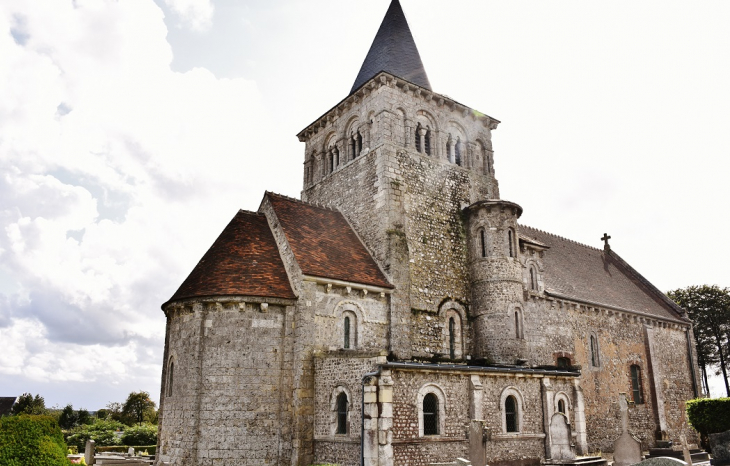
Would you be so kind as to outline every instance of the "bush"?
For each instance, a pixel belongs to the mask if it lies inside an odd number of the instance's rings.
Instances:
[[[699,432],[705,437],[709,434],[722,432],[730,430],[730,398],[718,398],[716,399],[696,399],[688,401],[686,405],[686,410],[688,419],[693,428]]]
[[[147,423],[126,428],[121,438],[122,443],[126,445],[151,445],[157,443],[157,435],[158,433],[157,426]]]
[[[4,466],[23,466],[27,465],[42,466],[65,466],[69,464],[66,455],[67,448],[60,428],[53,417],[41,415],[19,415],[0,419],[0,464]]]
[[[68,432],[66,440],[69,445],[75,446],[81,450],[85,449],[86,442],[90,439],[94,440],[97,446],[112,446],[121,444],[121,439],[114,433],[125,428],[123,424],[117,421],[97,419],[93,424],[77,426]]]

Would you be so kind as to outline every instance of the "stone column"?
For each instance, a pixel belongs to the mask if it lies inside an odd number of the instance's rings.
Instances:
[[[393,466],[394,457],[393,453],[392,442],[393,407],[392,408],[393,394],[393,382],[390,370],[384,369],[381,374],[379,382],[379,393],[380,415],[378,422],[378,439],[379,447],[378,466]]]
[[[483,420],[483,387],[479,375],[471,375],[470,382],[470,416],[472,420]]]
[[[422,128],[418,130],[419,141],[418,139],[418,146],[417,148],[418,152],[425,153],[425,136],[427,132],[426,128]]]
[[[554,398],[555,394],[549,377],[543,377],[541,386],[542,392],[543,416],[543,427],[545,435],[545,446],[546,458],[553,458],[552,446],[552,442],[550,430],[550,425],[552,417],[554,413]]]
[[[578,454],[582,455],[586,455],[588,451],[585,414],[585,404],[582,390],[579,379],[577,377],[573,382],[574,387],[573,398],[574,430],[576,434],[576,446]]]
[[[376,377],[370,377],[363,382],[363,400],[364,408],[362,449],[362,453],[364,461],[364,466],[378,466],[379,441],[378,430],[378,390]]]

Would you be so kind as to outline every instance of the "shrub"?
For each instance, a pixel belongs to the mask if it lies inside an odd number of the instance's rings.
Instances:
[[[53,417],[41,415],[19,415],[0,419],[0,463],[4,466],[23,466],[31,464],[35,466],[65,466],[69,464],[66,455],[67,448],[60,428]]]
[[[82,451],[85,447],[87,440],[91,439],[95,441],[97,446],[121,445],[121,439],[114,433],[121,430],[125,427],[121,422],[110,420],[104,420],[98,419],[93,424],[87,425],[81,425],[74,428],[69,431],[66,440],[69,445],[74,445]]]
[[[724,432],[730,429],[730,398],[719,398],[715,399],[696,399],[688,401],[686,405],[686,410],[688,419],[693,428],[705,436],[712,433]]]
[[[121,438],[122,443],[126,445],[151,445],[157,443],[157,435],[158,433],[157,426],[147,423],[126,428]]]

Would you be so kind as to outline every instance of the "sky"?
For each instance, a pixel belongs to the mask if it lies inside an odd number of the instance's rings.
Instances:
[[[390,0],[349,1],[337,0],[0,0],[0,385],[0,396],[41,393],[48,406],[72,405],[94,410],[142,389],[158,400],[165,328],[161,305],[172,295],[238,209],[256,210],[266,189],[298,198],[302,183],[303,144],[294,135],[348,95]],[[401,0],[433,89],[501,121],[493,136],[496,172],[502,197],[525,208],[520,222],[599,248],[604,231],[610,235],[612,248],[663,291],[704,283],[730,287],[728,252],[710,244],[730,228],[727,203],[730,198],[730,145],[727,140],[730,123],[730,2],[657,0],[567,1]],[[712,395],[722,394],[716,378]]]

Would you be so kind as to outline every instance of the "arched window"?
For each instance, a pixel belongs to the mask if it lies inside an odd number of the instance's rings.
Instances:
[[[449,354],[451,359],[455,359],[455,322],[452,316],[449,320]]]
[[[635,404],[643,404],[644,402],[642,390],[641,368],[635,364],[630,367],[631,378],[632,398]]]
[[[484,229],[480,229],[479,231],[480,243],[481,257],[486,257],[486,248],[485,233]]]
[[[514,324],[515,338],[520,339],[524,338],[523,326],[521,310],[517,307],[514,312]]]
[[[559,400],[558,401],[558,412],[563,413],[561,414],[566,414],[566,408],[565,401],[561,399]]]
[[[505,411],[506,427],[506,432],[519,432],[518,419],[518,408],[516,398],[511,395],[506,398],[504,407]]]
[[[591,363],[592,367],[597,367],[600,365],[599,354],[598,343],[597,338],[593,335],[591,335],[590,338]]]
[[[455,154],[455,163],[460,166],[462,165],[461,146],[460,140],[458,137],[456,142],[454,150]]]
[[[431,131],[427,128],[424,140],[424,151],[427,155],[431,155]]]
[[[427,393],[423,400],[423,429],[424,435],[439,435],[439,403],[438,399],[434,393]]]
[[[530,281],[530,289],[535,291],[538,289],[537,284],[537,280],[535,268],[531,266],[529,269]]]
[[[346,349],[350,349],[350,330],[351,332],[350,323],[350,318],[349,316],[345,316],[344,321],[344,346],[342,346]]]
[[[170,397],[173,393],[174,370],[174,361],[171,360],[169,366],[168,372],[167,391],[166,395]]]
[[[512,229],[508,229],[508,239],[509,257],[515,257],[514,252],[513,241],[513,237],[514,235]]]
[[[355,139],[356,137],[355,142],[356,156],[358,156],[362,153],[363,139],[361,133],[358,131],[356,134]]]
[[[347,394],[342,391],[337,397],[336,401],[337,417],[337,424],[335,434],[347,434],[348,401]]]

